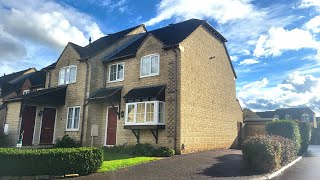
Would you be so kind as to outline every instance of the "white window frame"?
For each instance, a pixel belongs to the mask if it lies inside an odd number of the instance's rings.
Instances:
[[[79,129],[81,118],[81,106],[71,106],[73,107],[68,107],[67,115],[66,126],[66,131],[79,131]],[[73,128],[74,127],[75,113],[75,109],[78,108],[79,108],[79,117],[78,128]],[[71,126],[72,128],[68,128],[69,113],[70,109],[74,109],[72,110],[73,112],[73,114]]]
[[[23,93],[21,94],[25,95],[30,93],[30,90],[28,88],[27,90],[23,90]]]
[[[77,79],[77,66],[75,65],[69,65],[71,66],[67,66],[60,68],[60,69],[58,73],[58,85],[65,85],[69,84],[76,83]],[[74,81],[70,81],[71,73],[70,75],[71,68],[75,68],[75,77]],[[61,70],[62,70],[66,71],[64,73],[64,82],[62,83],[60,83],[60,74]],[[69,69],[69,73],[68,77],[66,77],[66,73],[67,69]],[[68,78],[68,81],[66,81],[66,78]]]
[[[138,102],[126,103],[125,120],[125,125],[164,125],[165,123],[165,102],[161,101],[144,101],[142,102]],[[138,123],[136,122],[137,118],[137,105],[143,103],[145,106],[145,111],[144,122],[142,123]],[[154,116],[152,123],[151,121],[149,122],[146,121],[147,115],[147,104],[151,104],[153,103],[154,105],[153,117]],[[132,122],[128,122],[128,106],[130,105],[134,105],[134,121]],[[159,121],[159,103],[163,103],[163,121],[161,124]]]
[[[160,73],[160,55],[158,54],[151,54],[144,56],[141,58],[140,65],[140,78],[155,76],[159,75]],[[150,62],[149,65],[150,63],[150,73],[146,75],[142,75],[142,63],[143,65],[142,61],[145,59],[148,58]],[[157,56],[158,58],[158,66],[157,71],[158,71],[157,73],[153,73],[151,72],[152,66],[151,61],[151,57],[154,57],[152,56]]]
[[[125,63],[123,62],[119,62],[121,63],[116,63],[112,64],[109,65],[108,81],[108,83],[119,82],[124,80],[125,70]],[[116,65],[114,66],[116,66],[116,80],[111,81],[110,79],[111,67],[112,66]],[[123,76],[122,78],[118,78],[118,65],[119,65],[121,64],[123,67]]]

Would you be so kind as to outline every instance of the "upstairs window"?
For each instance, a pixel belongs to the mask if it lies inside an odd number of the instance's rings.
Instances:
[[[59,74],[59,80],[58,85],[62,85],[74,83],[76,82],[77,68],[77,66],[66,66],[68,67],[64,67],[60,69]]]
[[[310,121],[310,117],[309,114],[304,113],[301,118],[302,121]]]
[[[69,131],[77,131],[79,130],[80,114],[80,107],[69,107],[68,110],[67,125],[66,129]]]
[[[159,61],[160,57],[159,54],[151,54],[153,55],[149,55],[142,57],[141,62],[140,77],[144,77],[153,76],[159,75]]]
[[[285,114],[285,120],[291,120],[291,116],[287,114],[286,116]]]
[[[124,77],[124,63],[116,63],[118,64],[113,64],[109,66],[109,82],[112,82],[123,81]]]
[[[125,125],[151,125],[164,124],[164,102],[160,101],[148,101],[144,102],[140,102],[128,103],[126,105],[126,118]]]

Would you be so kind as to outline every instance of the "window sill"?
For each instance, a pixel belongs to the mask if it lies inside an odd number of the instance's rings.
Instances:
[[[152,74],[150,75],[140,76],[140,79],[144,78],[157,76],[161,74]]]
[[[108,81],[108,83],[112,83],[121,82],[125,80],[123,79],[119,80],[111,81]]]
[[[65,132],[78,132],[80,130],[78,129],[66,129]]]
[[[72,84],[75,84],[77,82],[71,82],[73,83],[63,84],[58,84],[58,86],[64,86]]]

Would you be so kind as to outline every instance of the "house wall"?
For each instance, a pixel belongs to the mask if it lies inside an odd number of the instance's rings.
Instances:
[[[11,102],[7,104],[8,109],[7,114],[6,122],[9,126],[9,132],[8,137],[10,147],[11,146],[15,146],[19,138],[19,133],[21,120],[19,116],[20,112],[21,102]]]
[[[244,141],[247,137],[251,136],[258,135],[263,135],[267,134],[266,131],[266,122],[246,122],[244,126],[244,131],[243,136],[244,134]]]
[[[51,87],[54,87],[58,86],[59,70],[66,66],[73,65],[77,65],[77,73],[76,82],[68,85],[66,95],[65,105],[57,107],[57,115],[56,120],[55,137],[54,142],[57,138],[61,138],[67,134],[71,137],[76,138],[74,139],[80,140],[81,130],[81,125],[83,118],[82,118],[84,99],[85,92],[86,70],[86,64],[78,61],[80,57],[74,49],[69,45],[68,45],[64,51],[56,65],[55,69],[51,70]],[[81,106],[80,112],[80,116],[79,131],[66,131],[67,115],[68,111],[68,107],[72,107],[75,106]]]
[[[179,116],[181,123],[179,130],[181,132],[180,145],[182,149],[181,153],[218,149],[230,148],[232,145],[237,146],[237,122],[242,122],[243,120],[241,108],[236,100],[236,93],[235,78],[223,44],[206,29],[200,26],[186,39],[181,44],[181,63],[179,66],[180,76],[179,74],[180,82],[179,90],[180,106],[180,112]]]
[[[133,88],[167,84],[169,81],[169,70],[175,57],[173,51],[166,51],[162,50],[163,44],[152,36],[150,36],[139,49],[135,58],[133,58],[115,62],[114,63],[124,62],[124,80],[120,82],[107,83],[106,87],[110,87],[123,86],[121,94],[122,97]],[[165,118],[166,128],[165,130],[159,130],[159,139],[158,144],[155,143],[155,139],[150,131],[151,130],[142,130],[140,134],[140,143],[149,143],[155,146],[164,146],[173,148],[173,138],[170,134],[170,124],[169,105],[173,96],[168,92],[168,88],[166,88]],[[95,137],[94,144],[101,146],[105,144],[106,116],[108,104],[99,102],[90,103],[90,116],[88,120],[89,124],[95,124],[99,125],[99,137]],[[140,78],[140,63],[142,56],[157,53],[160,53],[160,75],[151,77]],[[118,120],[117,131],[117,145],[127,144],[132,145],[136,144],[137,140],[132,131],[124,128],[125,120],[123,117]],[[121,98],[121,111],[125,111],[126,104],[125,99]],[[90,133],[88,130],[87,135],[87,142],[90,142]],[[114,62],[106,63],[107,67],[106,72],[109,72],[109,65]],[[120,103],[114,102],[117,107]]]

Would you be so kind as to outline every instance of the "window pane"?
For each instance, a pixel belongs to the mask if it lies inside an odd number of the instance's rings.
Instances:
[[[144,123],[145,113],[145,103],[138,103],[137,106],[137,115],[136,119],[137,117],[136,122],[139,123]]]
[[[164,103],[160,102],[159,105],[159,123],[164,123]]]
[[[130,105],[128,105],[128,110],[127,113],[128,111],[127,118],[128,116],[127,121],[128,122],[134,122],[134,106],[136,105],[132,104]]]
[[[76,82],[76,67],[71,67],[70,70],[70,83],[72,83]]]
[[[118,75],[117,73],[118,78],[116,79],[123,79],[124,74],[123,63],[119,64],[118,65],[118,73],[117,71]]]
[[[145,62],[146,66],[145,64],[146,68],[146,75],[150,75],[151,73],[151,61],[150,56]]]
[[[158,56],[155,56],[151,57],[151,74],[158,74],[159,72],[158,73],[159,61]]]
[[[147,70],[146,63],[147,59],[143,58],[141,62],[141,76],[143,76],[147,75],[147,71],[145,70]]]
[[[70,80],[70,68],[66,68],[65,71],[65,84],[69,84]]]
[[[64,84],[65,76],[65,69],[60,69],[59,74],[59,85],[60,85]]]
[[[80,108],[78,106],[76,109],[75,107],[75,111],[74,120],[73,129],[78,129],[79,127],[80,112]]]
[[[154,120],[154,103],[148,103],[146,104],[147,108],[146,121],[147,122],[153,122]]]
[[[73,113],[73,108],[69,108],[68,111],[68,118],[67,125],[67,129],[72,129],[72,125]]]
[[[116,79],[116,72],[117,74],[116,69],[117,66],[116,65],[112,65],[111,67],[110,65],[110,81],[115,81]]]

